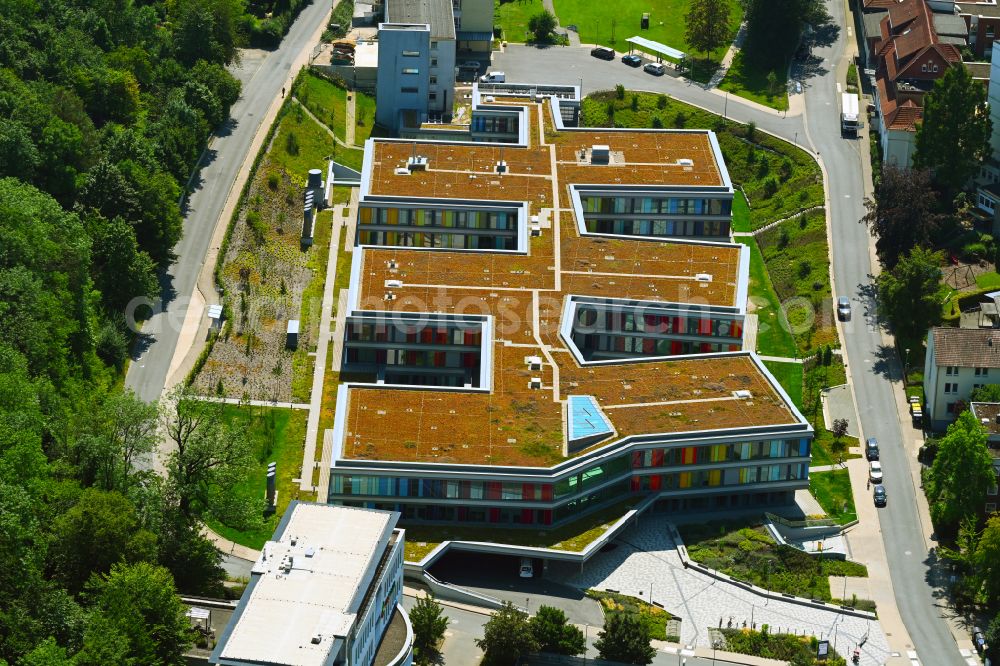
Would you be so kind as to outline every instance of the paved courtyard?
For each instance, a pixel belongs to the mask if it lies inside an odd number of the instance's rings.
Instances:
[[[595,555],[582,572],[569,575],[565,582],[583,588],[611,589],[630,595],[655,601],[682,618],[682,644],[711,648],[707,628],[727,625],[731,617],[734,626],[768,624],[772,631],[804,633],[827,639],[846,657],[860,641],[867,639],[862,647],[862,665],[873,666],[883,664],[890,655],[886,637],[877,622],[816,608],[763,598],[743,589],[684,568],[674,542],[668,533],[666,520],[655,516],[639,520],[640,524],[629,529],[620,536],[615,549]]]

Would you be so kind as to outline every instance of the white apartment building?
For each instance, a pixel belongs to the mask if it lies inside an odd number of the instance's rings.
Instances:
[[[924,374],[925,411],[929,416],[932,428],[938,430],[946,428],[957,416],[956,407],[962,404],[968,406],[973,390],[983,385],[1000,383],[1000,330],[992,328],[957,328],[935,327],[928,332]]]

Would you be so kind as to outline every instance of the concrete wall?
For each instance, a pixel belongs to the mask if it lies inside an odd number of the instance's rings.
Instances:
[[[401,119],[401,111],[415,111],[419,122],[426,120],[428,109],[428,85],[431,56],[429,26],[409,24],[379,24],[379,38],[376,123],[393,131],[398,131]],[[416,74],[404,74],[403,70],[416,70]],[[404,56],[404,52],[418,54]]]
[[[885,164],[893,164],[901,168],[908,168],[912,166],[912,159],[915,148],[915,132],[888,129],[884,129],[881,133],[883,155]]]
[[[436,83],[428,83],[428,94],[433,93],[435,98],[427,100],[427,107],[430,112],[451,116],[453,106],[456,68],[456,42],[452,40],[432,40],[430,47],[430,67],[428,81],[432,80]]]

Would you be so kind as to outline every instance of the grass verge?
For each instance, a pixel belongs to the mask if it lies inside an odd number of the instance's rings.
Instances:
[[[750,209],[745,197],[742,192],[737,191],[734,196],[732,214],[732,230],[735,232],[750,232],[752,229],[750,219]]]
[[[802,409],[803,377],[804,376],[802,364],[770,361],[764,361],[764,364],[789,396],[798,409]]]
[[[758,329],[756,345],[756,351],[764,355],[794,358],[798,356],[798,351],[791,333],[780,302],[771,282],[768,271],[756,242],[752,237],[744,237],[736,240],[750,247],[751,256],[749,271],[749,299],[754,308],[753,313],[758,317]]]
[[[586,591],[586,596],[599,602],[606,617],[617,615],[634,615],[647,626],[653,639],[679,643],[679,636],[667,633],[667,623],[675,617],[662,608],[632,596],[622,594],[591,589]]]
[[[834,652],[821,662],[816,657],[818,646],[818,639],[813,636],[804,636],[785,634],[773,634],[768,632],[768,624],[763,624],[761,631],[742,628],[725,628],[720,630],[725,639],[725,651],[751,655],[796,664],[822,664],[826,666],[845,666],[846,661]]]
[[[321,311],[327,264],[329,258],[332,224],[339,221],[332,221],[332,211],[326,210],[318,213],[314,227],[314,243],[310,251],[307,265],[312,274],[310,281],[302,293],[300,316],[301,329],[309,332],[309,340],[318,342],[319,336]],[[292,396],[294,402],[308,402],[310,398],[315,360],[309,353],[315,352],[315,344],[308,349],[301,345],[292,356]]]
[[[844,460],[859,457],[858,454],[848,453],[849,448],[859,446],[857,438],[847,436],[843,438],[844,454],[835,453],[836,448],[833,433],[826,429],[823,414],[821,393],[824,388],[846,384],[846,372],[840,356],[833,353],[829,366],[818,363],[810,363],[805,366],[803,386],[803,414],[812,425],[815,432],[812,448],[812,465],[817,466],[831,465],[837,462],[836,457],[842,456]]]
[[[545,9],[541,0],[508,0],[499,2],[495,14],[495,22],[501,27],[503,39],[512,43],[526,43],[528,21],[531,17],[540,13]]]
[[[773,591],[830,601],[832,598],[828,576],[868,576],[866,567],[858,563],[815,557],[791,547],[777,545],[760,522],[723,521],[678,526],[690,558],[698,563],[736,578]]]
[[[780,68],[769,71],[756,67],[745,61],[742,52],[737,52],[728,71],[720,84],[719,88],[763,105],[779,110],[788,110],[787,82],[787,72]],[[769,81],[769,75],[773,72],[774,78]]]
[[[844,524],[857,519],[849,474],[847,469],[838,469],[836,470],[810,473],[810,491],[830,518],[834,519],[839,524]]]
[[[227,405],[224,411],[224,417],[229,423],[240,422],[247,436],[253,442],[257,457],[256,466],[244,481],[234,488],[234,493],[260,497],[265,496],[267,463],[277,462],[277,512],[250,529],[239,529],[231,527],[216,519],[210,518],[205,521],[210,528],[224,538],[247,547],[259,550],[273,533],[280,519],[291,500],[298,499],[312,502],[316,497],[311,493],[302,493],[293,479],[298,478],[301,471],[302,456],[305,437],[307,412],[303,410]]]
[[[638,503],[641,498],[630,498],[556,528],[547,530],[454,525],[410,524],[405,526],[407,533],[405,548],[405,560],[414,562],[422,559],[444,541],[476,541],[565,550],[579,552],[604,533],[628,511]]]

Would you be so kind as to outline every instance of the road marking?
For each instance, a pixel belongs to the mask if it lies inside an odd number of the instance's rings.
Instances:
[[[844,197],[845,198],[849,199],[850,197],[851,199],[851,195],[849,194],[845,194]]]
[[[903,552],[905,553],[904,554],[908,556],[912,555],[912,552],[908,550]]]
[[[836,85],[838,95],[839,94],[841,94],[842,88],[841,89],[841,84],[838,82]]]

